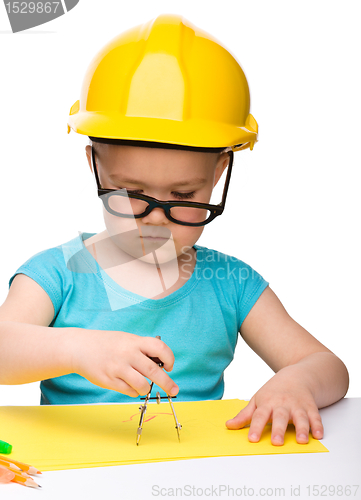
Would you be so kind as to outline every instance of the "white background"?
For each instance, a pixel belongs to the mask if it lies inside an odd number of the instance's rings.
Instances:
[[[241,258],[263,275],[283,303],[290,315],[345,362],[350,372],[349,397],[361,397],[360,336],[360,152],[361,112],[360,23],[361,5],[358,1],[267,1],[139,0],[134,2],[119,0],[82,0],[69,14],[26,32],[12,34],[3,3],[0,4],[0,139],[0,193],[0,304],[6,299],[9,278],[22,263],[37,252],[70,240],[80,231],[97,232],[103,230],[101,203],[97,198],[95,184],[85,159],[86,137],[66,133],[67,115],[72,104],[78,99],[83,76],[92,57],[107,41],[124,30],[147,21],[162,13],[181,14],[202,29],[217,37],[239,60],[247,76],[251,91],[251,111],[260,125],[259,141],[253,151],[237,152],[225,213],[206,228],[198,243]],[[226,372],[226,398],[248,399],[274,373],[240,339],[234,363]],[[0,405],[40,404],[39,383],[20,386],[0,386]]]

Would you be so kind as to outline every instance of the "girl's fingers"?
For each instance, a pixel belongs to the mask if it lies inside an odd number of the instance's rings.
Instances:
[[[144,375],[143,380],[145,380],[144,377],[146,377],[160,387],[167,394],[174,396],[179,393],[179,387],[175,383],[163,369],[164,368],[159,367],[157,363],[150,359],[146,357],[142,357],[138,363],[134,365],[134,368],[143,375]]]
[[[227,428],[233,430],[242,428],[250,423],[252,419],[252,416],[256,408],[255,402],[253,397],[249,402],[247,406],[240,411],[234,418],[227,421],[226,424]]]
[[[284,437],[289,421],[289,410],[283,406],[279,406],[273,409],[272,416],[272,424],[271,443],[274,445],[279,446],[284,444]]]
[[[0,483],[6,483],[11,482],[14,478],[16,473],[10,470],[6,467],[0,465]]]
[[[307,413],[304,409],[300,409],[295,411],[292,418],[293,423],[295,427],[296,433],[296,441],[300,444],[304,444],[308,443],[309,437],[309,429],[310,425],[309,420]]]
[[[309,421],[311,429],[312,435],[315,439],[322,439],[324,435],[324,430],[321,417],[318,411],[316,410],[311,412],[309,412]]]
[[[260,439],[264,428],[266,424],[270,421],[272,410],[273,409],[269,407],[263,406],[256,409],[253,415],[248,436],[249,441],[254,442],[258,442]]]
[[[167,371],[172,371],[175,359],[172,351],[162,340],[155,338],[147,337],[143,339],[141,351],[150,358],[157,358],[163,362],[164,366],[163,368]]]
[[[121,378],[106,376],[102,376],[104,377],[94,380],[89,378],[90,382],[91,382],[103,388],[108,389],[119,392],[123,394],[134,398],[139,396],[139,393],[125,381]]]
[[[284,398],[274,397],[273,400],[268,397],[262,402],[257,392],[252,398],[246,407],[241,410],[233,419],[227,421],[226,425],[228,429],[240,429],[250,424],[248,438],[250,442],[258,442],[266,425],[272,421],[271,443],[276,446],[283,445],[286,431],[289,423],[292,422],[295,427],[297,444],[308,444],[310,428],[311,427],[312,436],[316,439],[322,439],[324,432],[321,417],[315,404],[311,399],[291,398],[287,402]]]

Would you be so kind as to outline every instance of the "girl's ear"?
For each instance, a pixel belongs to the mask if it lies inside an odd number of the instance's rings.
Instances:
[[[89,145],[88,144],[85,148],[87,159],[91,172],[93,173],[92,169],[91,154],[91,146]]]
[[[221,153],[217,162],[216,168],[215,170],[214,183],[213,188],[217,184],[222,174],[228,165],[229,165],[230,157],[227,153]]]

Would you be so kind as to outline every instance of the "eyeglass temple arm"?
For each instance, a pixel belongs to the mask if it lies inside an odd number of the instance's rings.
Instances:
[[[95,157],[95,155],[93,147],[91,145],[91,163],[92,167],[95,177],[98,189],[102,189],[102,187],[99,180],[96,164]]]
[[[224,209],[229,185],[231,176],[232,167],[233,165],[234,155],[233,151],[229,151],[228,153],[230,157],[230,159],[228,167],[227,175],[223,191],[221,203],[219,205]]]

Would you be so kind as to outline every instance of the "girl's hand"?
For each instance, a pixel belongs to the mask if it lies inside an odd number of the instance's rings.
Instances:
[[[0,483],[8,483],[12,481],[15,477],[15,472],[4,466],[0,465]]]
[[[283,445],[285,432],[288,424],[293,423],[296,430],[296,439],[298,443],[303,444],[308,443],[310,426],[314,438],[319,439],[323,438],[323,427],[320,415],[313,396],[307,385],[298,375],[296,367],[290,366],[281,370],[264,385],[252,398],[244,409],[239,412],[237,416],[225,423],[229,429],[239,429],[251,424],[248,436],[249,441],[256,442],[260,440],[265,424],[272,422],[271,444],[276,445]]]
[[[168,395],[175,396],[180,389],[174,382],[150,357],[157,357],[163,362],[165,371],[171,371],[174,363],[174,355],[170,348],[160,339],[149,337],[144,337],[121,331],[86,330],[74,328],[71,333],[69,340],[69,348],[71,352],[71,363],[73,372],[79,374],[98,386],[116,391],[134,397],[147,394],[150,389],[150,385],[146,379],[147,378],[163,389]]]

